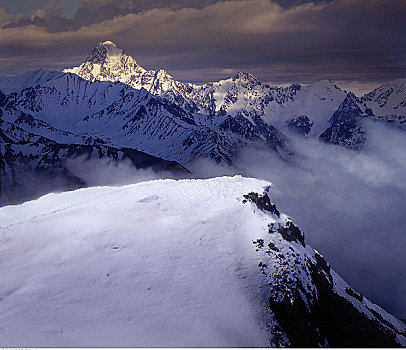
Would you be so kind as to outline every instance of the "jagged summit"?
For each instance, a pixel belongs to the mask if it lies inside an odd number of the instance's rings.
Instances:
[[[361,113],[361,110],[358,105],[359,101],[355,94],[351,92],[348,92],[345,99],[339,107],[338,111],[352,112]]]
[[[125,53],[126,52],[111,41],[105,41],[98,43],[80,66],[69,69],[65,69],[64,72],[69,72],[77,74],[83,78],[89,80],[109,80],[107,79],[99,79],[98,75],[102,73],[105,67],[108,72],[104,72],[105,74],[109,72],[115,73],[119,71],[129,71],[131,67],[139,67],[139,66],[135,59]],[[89,73],[92,73],[91,77]]]
[[[366,140],[366,132],[361,124],[361,120],[365,114],[364,113],[362,105],[356,96],[351,92],[349,92],[339,107],[334,113],[330,120],[331,124],[329,128],[320,136],[320,139],[326,142],[338,145],[341,145],[347,148],[355,150],[361,150]]]
[[[366,104],[366,106],[374,111],[375,116],[377,116],[379,120],[383,120],[392,125],[395,125],[404,129],[406,124],[406,78],[400,78],[382,85],[362,97],[362,101]]]
[[[249,82],[258,82],[260,81],[251,74],[246,72],[240,71],[233,77],[234,82],[236,80],[237,80]]]
[[[91,54],[87,57],[85,61],[103,65],[105,62],[107,58],[117,57],[118,58],[125,54],[123,50],[117,47],[113,42],[109,41],[104,41],[106,42],[101,42],[96,45]]]
[[[406,90],[406,78],[401,78],[389,82],[384,84],[380,86],[368,93],[363,96],[363,100],[368,101],[376,101],[380,103],[387,102],[391,95],[404,94]]]
[[[330,89],[335,90],[342,91],[339,86],[336,85],[332,80],[328,79],[324,79],[319,81],[318,81],[310,85],[314,89]]]
[[[168,90],[177,90],[176,85],[183,85],[175,81],[165,70],[147,70],[140,66],[135,59],[128,54],[111,41],[104,41],[97,44],[90,54],[80,66],[64,70],[65,73],[73,73],[78,75],[85,80],[96,81],[106,81],[121,82],[137,89],[143,88],[154,94],[159,94]]]

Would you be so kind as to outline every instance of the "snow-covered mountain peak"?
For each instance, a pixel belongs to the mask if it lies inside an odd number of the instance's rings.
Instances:
[[[128,55],[120,48],[110,41],[106,41],[98,43],[87,58],[79,66],[64,70],[65,73],[74,73],[80,76],[81,78],[92,81],[98,80],[103,81],[119,81],[140,89],[143,86],[138,86],[140,78],[146,71],[145,69],[138,65],[137,61],[132,57]],[[136,84],[131,84],[132,82]]]
[[[405,91],[406,85],[406,78],[401,78],[394,80],[387,83],[381,86],[390,86],[396,89],[403,91]],[[379,90],[379,87],[378,88]]]
[[[117,47],[117,45],[111,41],[108,40],[100,43],[103,45],[108,46],[113,46]]]
[[[231,79],[234,81],[240,81],[247,82],[260,83],[260,81],[251,74],[246,72],[240,71]]]
[[[390,95],[395,94],[404,94],[406,90],[406,78],[400,78],[387,83],[382,85],[370,92],[364,95],[363,99],[367,100],[365,101],[379,100],[382,102],[386,102]]]
[[[85,61],[103,65],[107,60],[112,60],[116,59],[120,60],[122,55],[125,55],[124,51],[116,46],[113,42],[109,41],[104,41],[106,42],[101,42],[96,45],[91,54],[87,57]]]
[[[365,103],[367,107],[372,109],[375,115],[386,120],[390,123],[397,125],[404,125],[406,116],[406,78],[401,78],[382,85],[362,97],[362,101]]]
[[[168,74],[165,70],[147,70],[140,66],[136,60],[112,42],[110,41],[105,41],[97,44],[89,56],[85,59],[83,63],[77,67],[63,70],[66,73],[73,73],[79,75],[81,78],[92,81],[106,81],[121,82],[137,89],[145,88],[150,93],[159,95],[171,90],[181,90],[184,84],[174,81],[173,77]]]
[[[342,91],[339,87],[330,80],[329,79],[325,79],[316,82],[310,85],[312,88],[312,89],[320,91],[325,90],[329,90],[333,91],[335,90]]]
[[[355,94],[351,92],[348,92],[344,100],[340,106],[339,109],[346,109],[350,108],[352,109],[357,107],[358,109],[360,108],[356,105],[359,101]]]
[[[365,106],[362,105],[360,100],[351,92],[349,92],[339,107],[334,113],[330,120],[330,125],[322,135],[319,137],[326,142],[343,146],[355,150],[361,150],[366,140],[366,132],[361,124],[361,120],[365,115]]]
[[[391,82],[394,84],[399,85],[406,85],[406,78],[401,78],[397,79]]]

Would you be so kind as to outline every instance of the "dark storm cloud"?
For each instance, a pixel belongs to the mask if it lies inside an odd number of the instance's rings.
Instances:
[[[112,40],[134,57],[146,68],[165,69],[178,79],[195,82],[220,79],[240,70],[249,71],[262,80],[277,82],[310,82],[326,78],[343,81],[354,80],[365,82],[384,81],[406,76],[406,27],[404,19],[406,14],[406,2],[394,0],[377,0],[295,1],[281,0],[274,2],[267,0],[199,1],[139,0],[117,1],[107,0],[101,1],[87,0],[71,20],[49,11],[38,12],[37,17],[4,23],[0,38],[2,49],[0,54],[1,74],[10,74],[41,67],[58,69],[79,64],[98,41]]]
[[[194,8],[199,9],[225,0],[129,0],[120,1],[110,0],[104,0],[100,1],[90,0],[85,0],[83,4],[77,10],[73,18],[69,19],[65,18],[60,12],[59,8],[49,6],[44,10],[34,11],[32,15],[28,18],[21,18],[18,20],[10,21],[3,25],[3,29],[10,28],[23,27],[33,25],[45,28],[52,32],[57,32],[69,30],[77,30],[83,26],[87,26],[105,21],[113,18],[117,16],[124,16],[131,13],[135,14],[152,9],[161,9],[166,8],[172,10],[178,10],[184,8]]]
[[[92,0],[85,0],[82,5],[78,8],[73,17],[68,19],[61,13],[61,3],[46,2],[43,7],[32,11],[31,16],[10,20],[3,24],[3,28],[7,28],[22,27],[30,25],[35,25],[46,28],[52,32],[68,30],[76,30],[83,26],[99,23],[117,16],[121,16],[133,13],[137,14],[152,9],[166,8],[172,10],[178,10],[184,8],[191,8],[200,9],[226,0],[123,0],[125,1],[107,0],[98,1]],[[307,3],[318,3],[329,2],[333,0],[272,0],[282,7],[287,8]],[[18,4],[21,10],[22,5]],[[227,0],[231,1],[237,0]]]

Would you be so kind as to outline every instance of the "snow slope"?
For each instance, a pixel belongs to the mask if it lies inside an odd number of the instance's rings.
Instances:
[[[390,124],[395,125],[404,129],[406,128],[406,78],[398,79],[387,83],[375,89],[371,92],[363,96],[362,99],[366,106],[371,109],[378,120],[382,120]]]
[[[164,172],[166,177],[172,177],[177,174],[185,175],[188,171],[175,162],[170,162],[130,148],[115,148],[99,144],[90,145],[69,143],[70,144],[57,143],[42,136],[26,132],[16,125],[0,120],[0,206],[11,204],[16,204],[33,199],[53,191],[63,191],[75,189],[89,185],[86,180],[86,175],[92,173],[91,169],[97,164],[94,160],[101,159],[108,164],[113,164],[117,166],[120,162],[128,165],[133,172],[142,169],[147,169],[154,174]],[[79,174],[72,174],[67,164],[74,162],[74,169],[87,167],[87,171],[79,171]],[[106,174],[106,168],[101,173]]]
[[[27,72],[23,74],[15,76],[0,76],[0,88],[1,92],[5,94],[9,94],[13,92],[18,92],[22,90],[27,88],[32,87],[38,84],[43,84],[54,79],[63,75],[63,72],[54,71],[50,71],[43,69],[38,69],[33,71]]]
[[[2,346],[246,346],[267,346],[267,330],[257,326],[263,316],[257,313],[259,306],[251,304],[259,295],[254,286],[243,282],[242,277],[249,278],[256,269],[255,261],[249,261],[254,252],[244,248],[252,246],[249,226],[261,227],[261,217],[247,222],[243,219],[250,210],[246,205],[234,211],[236,196],[260,185],[257,180],[242,181],[237,179],[233,181],[220,180],[194,185],[193,181],[177,182],[167,180],[117,188],[94,188],[57,195],[51,194],[36,201],[1,209],[2,269],[2,291],[3,307],[0,336]],[[217,191],[214,202],[212,190]],[[224,224],[218,226],[220,217]]]
[[[266,182],[237,176],[202,180],[158,180],[120,187],[96,187],[58,194],[49,194],[35,201],[0,209],[1,274],[0,295],[2,310],[0,314],[0,337],[2,346],[23,347],[100,346],[111,347],[181,346],[196,347],[254,347],[296,345],[337,344],[315,319],[308,323],[311,312],[325,293],[326,288],[353,313],[367,325],[363,331],[355,327],[361,337],[372,329],[378,340],[375,344],[405,343],[406,326],[355,292],[334,272],[320,255],[306,244],[287,216],[278,212],[266,196],[257,196],[253,191],[261,193]],[[293,322],[284,320],[283,315],[299,310],[300,303],[307,305]],[[354,344],[350,336],[344,337],[337,327],[337,333],[344,344]],[[303,320],[305,336],[295,333]]]

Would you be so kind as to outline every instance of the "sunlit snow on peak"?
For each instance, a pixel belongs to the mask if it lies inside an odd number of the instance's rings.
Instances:
[[[107,40],[109,41],[105,41],[100,44],[105,45],[111,45],[117,47],[117,45],[113,43],[114,42]]]

